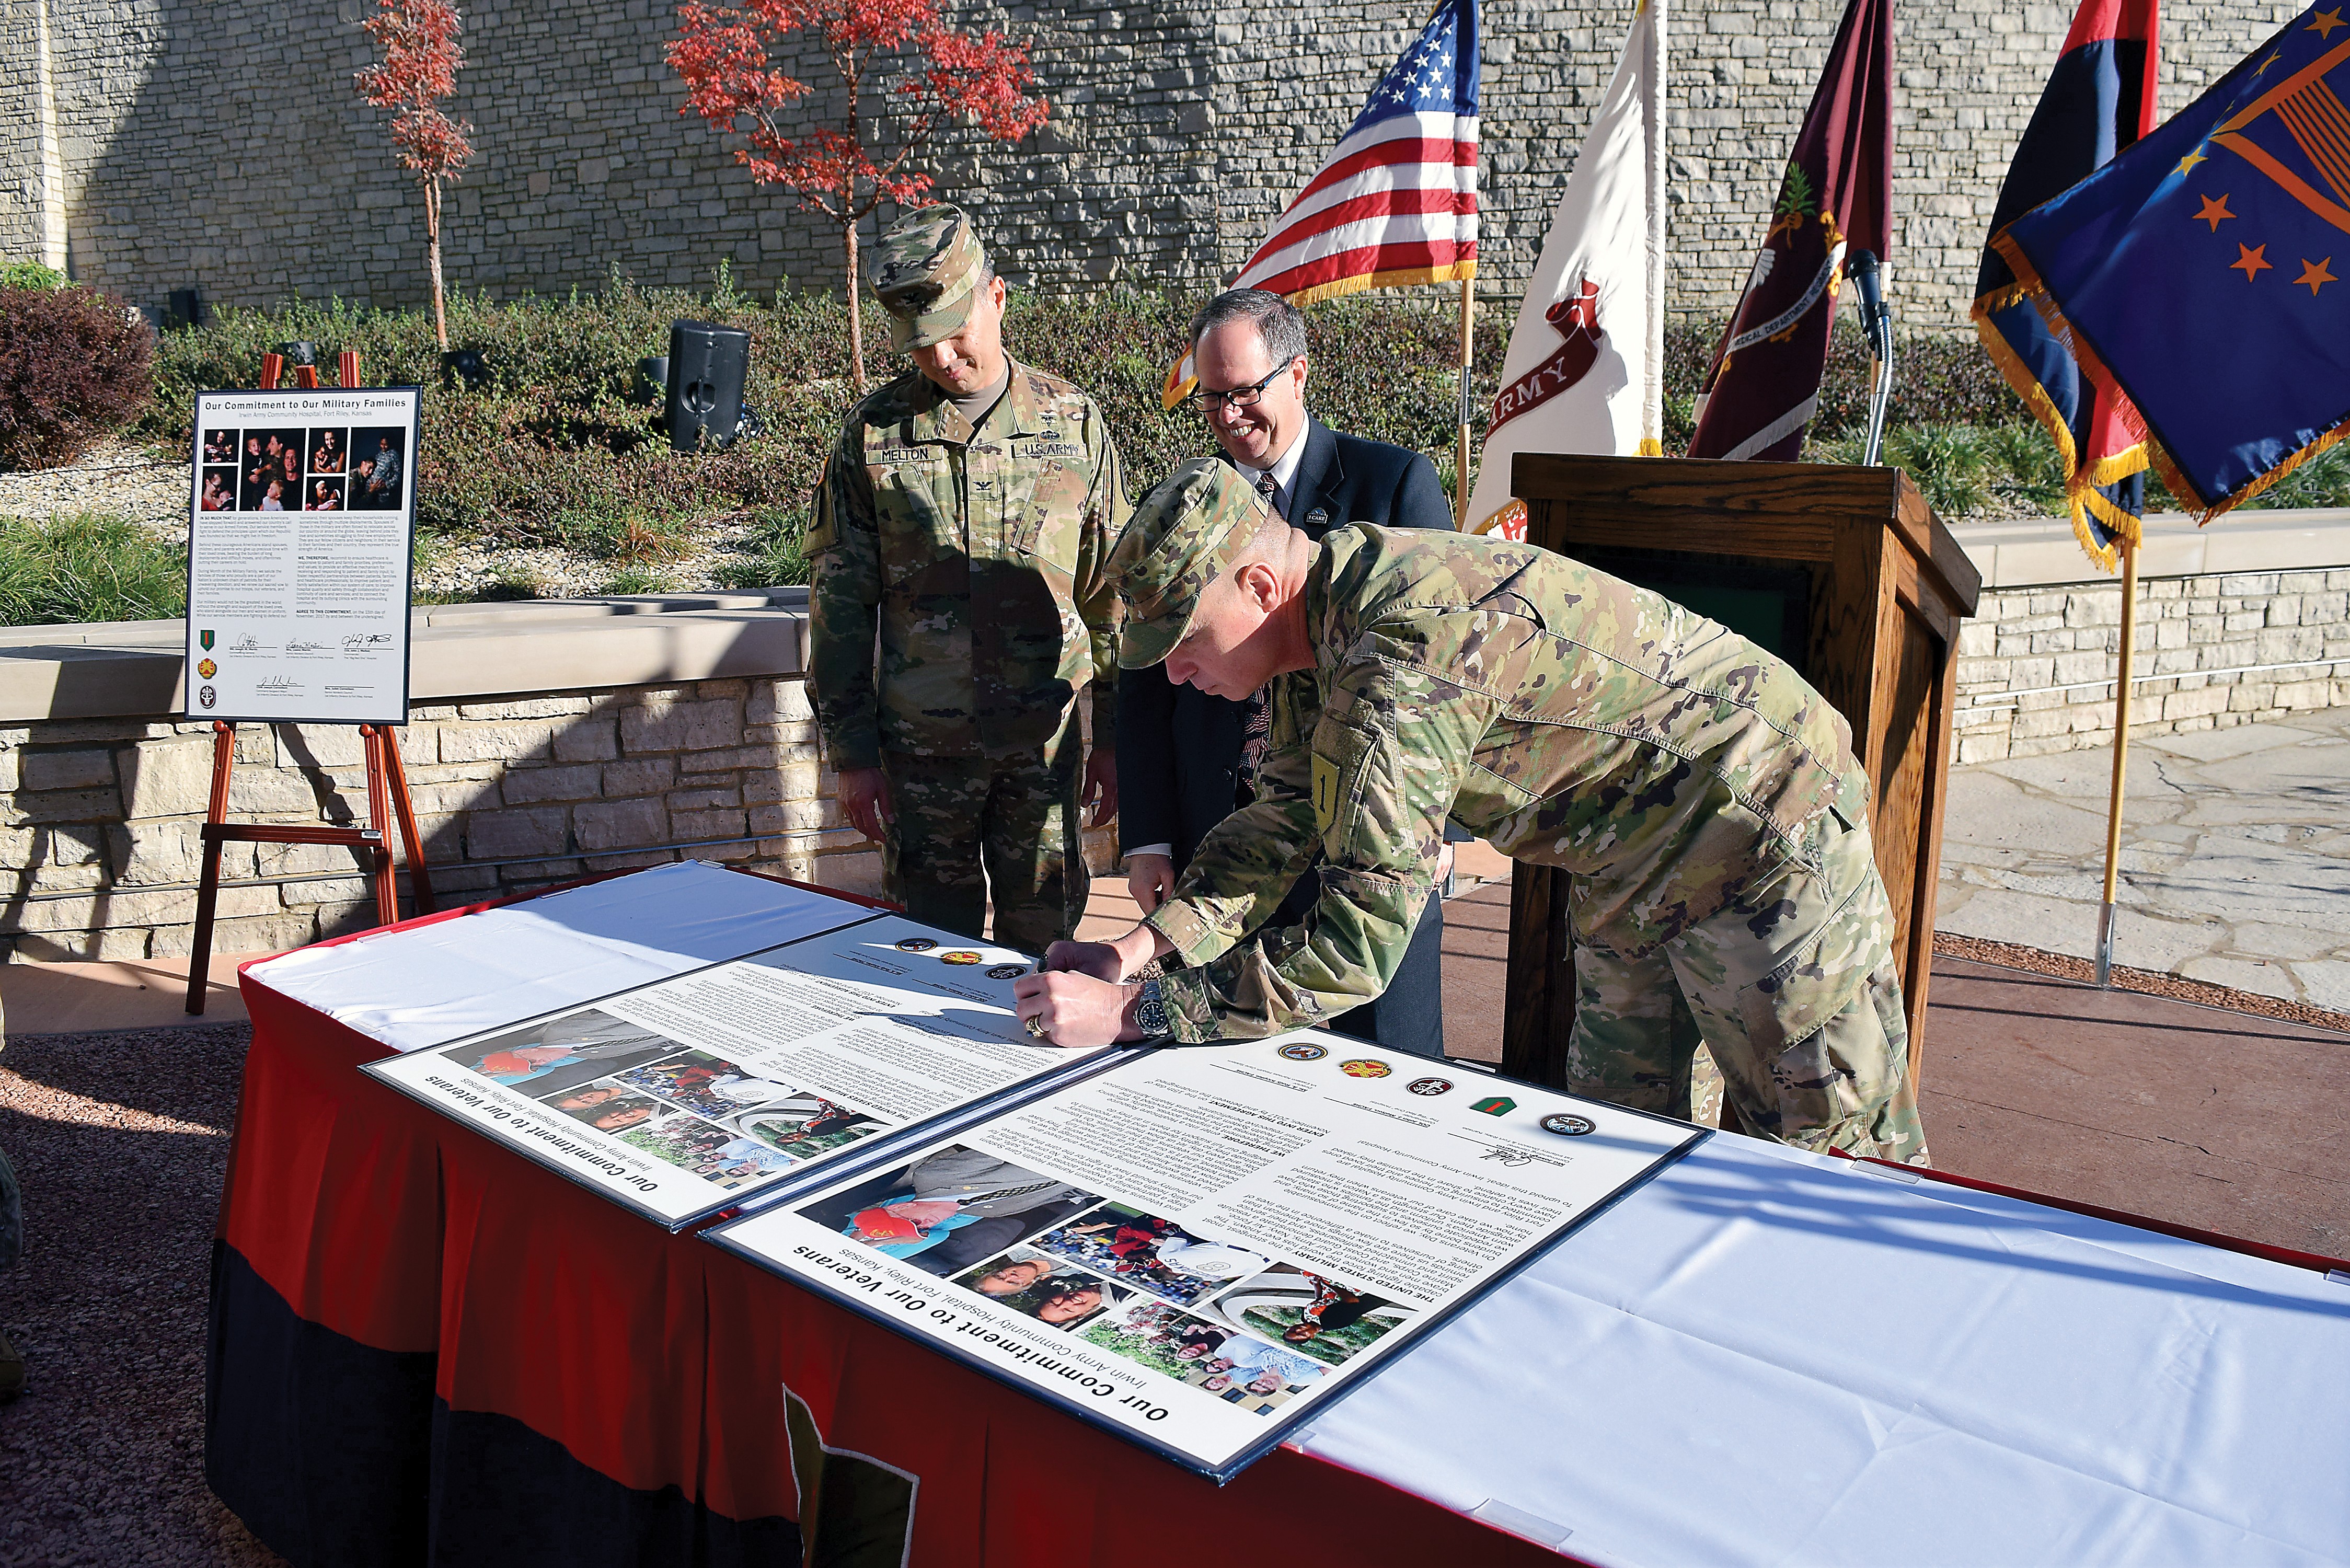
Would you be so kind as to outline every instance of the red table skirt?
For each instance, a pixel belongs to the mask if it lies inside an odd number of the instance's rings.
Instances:
[[[672,1236],[357,1073],[382,1045],[247,980],[254,1030],[213,1263],[207,1386],[207,1475],[214,1490],[259,1538],[300,1568],[383,1563],[933,1564],[948,1568],[1227,1563],[1555,1565],[1561,1557],[1366,1477],[1293,1450],[1276,1450],[1222,1490],[688,1236]]]

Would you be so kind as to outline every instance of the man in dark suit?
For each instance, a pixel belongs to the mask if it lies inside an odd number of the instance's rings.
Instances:
[[[1309,368],[1303,316],[1279,296],[1256,289],[1221,294],[1196,316],[1190,329],[1199,388],[1193,398],[1229,462],[1251,477],[1287,520],[1317,541],[1328,529],[1357,522],[1396,527],[1451,528],[1454,520],[1435,469],[1426,457],[1394,445],[1337,433],[1307,414],[1303,395]],[[1161,666],[1122,674],[1118,707],[1122,788],[1120,834],[1130,890],[1145,914],[1163,901],[1207,831],[1250,796],[1252,776],[1267,742],[1265,693],[1238,702],[1170,683]],[[1333,1021],[1336,1030],[1397,1050],[1441,1059],[1441,900],[1430,898],[1395,981],[1378,1000]],[[1309,871],[1268,924],[1301,924],[1316,894],[1316,874]]]

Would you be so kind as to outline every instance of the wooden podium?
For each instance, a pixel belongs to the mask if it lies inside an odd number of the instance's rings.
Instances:
[[[1960,622],[1975,611],[1981,576],[1906,475],[1895,468],[1521,453],[1513,465],[1513,493],[1527,504],[1527,539],[1653,590],[1726,625],[1788,660],[1846,716],[1872,788],[1875,856],[1895,910],[1914,1084],[1920,1065],[1954,698],[1954,654]],[[1514,870],[1503,1070],[1538,1082],[1562,1084],[1574,1002],[1564,873],[1520,863]]]

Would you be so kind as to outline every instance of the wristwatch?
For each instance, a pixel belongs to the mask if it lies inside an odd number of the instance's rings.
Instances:
[[[1170,1033],[1168,1015],[1161,998],[1161,981],[1155,977],[1144,981],[1135,1007],[1135,1022],[1145,1039],[1163,1038]]]

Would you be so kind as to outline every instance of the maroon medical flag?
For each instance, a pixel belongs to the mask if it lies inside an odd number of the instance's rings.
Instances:
[[[1690,456],[1791,462],[1800,458],[1804,429],[1815,412],[1837,295],[1847,253],[1865,248],[1884,260],[1888,253],[1892,136],[1890,108],[1893,24],[1891,0],[1850,0],[1788,165],[1769,227],[1731,321],[1717,350],[1697,401],[1697,424]]]

